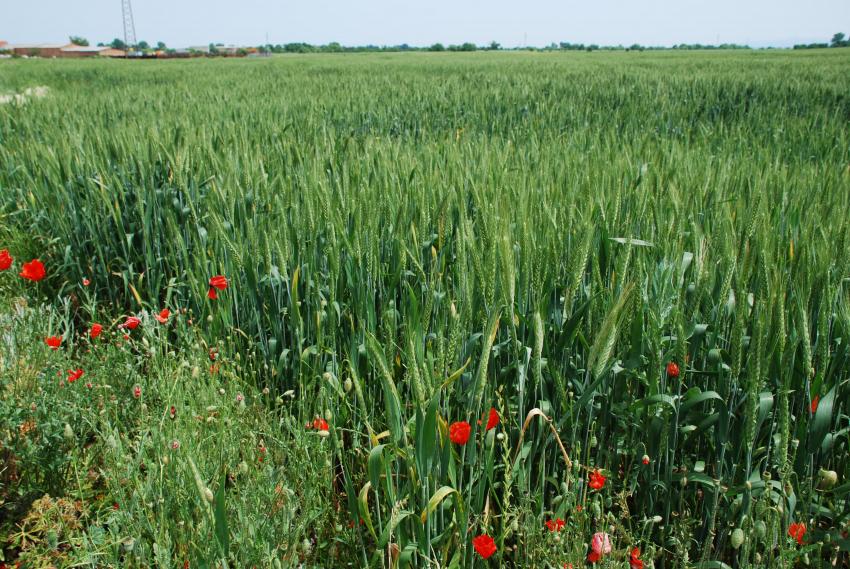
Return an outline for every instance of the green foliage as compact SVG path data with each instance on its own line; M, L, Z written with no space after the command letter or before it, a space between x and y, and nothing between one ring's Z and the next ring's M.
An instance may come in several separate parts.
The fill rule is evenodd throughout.
M270 498L268 485L301 480L299 512L311 512L309 524L331 517L318 498L334 500L354 527L349 534L315 533L315 545L343 549L349 564L470 567L481 564L470 545L471 536L487 533L497 540L496 562L508 566L583 564L594 531L611 532L615 550L608 563L623 562L638 543L657 567L790 566L798 555L831 562L847 526L850 208L847 56L840 49L824 53L458 53L450 58L421 54L135 64L132 62L12 62L0 67L0 78L13 86L48 85L52 96L23 107L0 106L0 212L17 241L47 262L49 277L30 291L71 300L67 321L81 327L80 304L134 312L168 306L187 309L175 334L155 345L194 365L211 343L249 364L220 385L231 396L294 393L294 404L230 414L231 426L196 435L187 415L180 449L199 449L189 461L174 462L174 479L146 483L138 495L115 483L110 490L140 508L166 490L177 505L152 519L195 519L204 546L189 553L258 565L288 555L315 525L304 525L290 513L291 535L276 523L257 539L238 516ZM108 419L91 419L97 443L129 428L137 445L103 453L109 470L129 479L141 461L154 465L165 452L168 419L142 427L133 407L115 408ZM120 394L152 372L161 415L173 384L206 425L207 407L224 405L205 372L204 383L186 388L186 370L168 359L135 360ZM293 449L292 469L251 472L250 493L216 494L261 433L269 447ZM154 559L153 543L170 551L190 540L165 521L131 528L144 560ZM223 273L231 285L213 302L206 298L209 277ZM449 440L449 425L467 420L473 430L466 445ZM808 529L803 547L786 537L790 522L804 522ZM303 427L318 415L329 421L328 430L306 435ZM492 406L501 423L489 432L478 422ZM594 469L609 477L598 492L585 481ZM564 534L546 533L545 520L563 517ZM66 418L51 426L55 446ZM316 470L328 460L324 487Z

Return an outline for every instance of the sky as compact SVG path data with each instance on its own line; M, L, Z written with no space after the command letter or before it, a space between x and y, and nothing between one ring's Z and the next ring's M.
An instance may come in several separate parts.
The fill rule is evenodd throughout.
M298 42L321 44L337 41L344 45L397 45L403 43L419 46L440 42L448 45L470 41L480 45L496 41L506 47L547 45L553 42L594 43L601 45L671 45L679 43L746 43L755 47L787 47L795 43L828 41L836 31L850 35L850 0L584 0L303 0L299 3L276 0L132 0L137 38L153 44L161 40L171 47L201 46L211 42L241 45ZM0 0L0 40L16 43L62 42L70 35L84 36L93 44L123 37L121 0Z

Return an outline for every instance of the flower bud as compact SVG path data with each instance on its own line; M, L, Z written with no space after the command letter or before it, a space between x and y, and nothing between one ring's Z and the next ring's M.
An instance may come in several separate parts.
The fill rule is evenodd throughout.
M823 490L829 490L833 488L836 484L838 480L838 476L836 471L829 471L821 469L819 473L818 489Z
M744 540L744 533L742 529L736 527L731 534L730 539L731 544L733 548L737 550L743 544Z

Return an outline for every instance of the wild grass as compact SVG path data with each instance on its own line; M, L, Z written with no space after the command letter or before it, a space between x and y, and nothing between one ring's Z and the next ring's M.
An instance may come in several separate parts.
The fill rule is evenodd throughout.
M282 57L256 61L70 62L7 61L0 65L0 83L14 91L45 84L50 96L0 110L0 215L20 258L42 257L49 277L29 293L68 301L62 332L71 337L98 315L182 307L205 343L226 339L234 377L247 389L272 391L258 418L208 446L195 445L179 466L185 481L196 464L205 483L225 475L227 461L211 459L259 429L302 445L303 426L319 415L330 422L329 437L318 442L332 464L315 496L336 497L354 530L342 543L353 566L581 566L594 531L611 533L615 549L600 565L623 566L633 545L656 567L793 566L797 561L845 563L848 549L848 335L850 331L850 131L850 57L841 50L805 53L444 54ZM206 561L295 562L278 551L250 557L201 545L192 551ZM162 559L177 559L185 540L167 516L149 526L168 535ZM487 563L473 553L471 537L493 535L499 550ZM200 389L181 388L186 405L213 404L213 381ZM181 358L197 341L184 330L161 342ZM473 435L463 447L448 441L448 424L468 420ZM239 499L224 492L228 528L244 527ZM207 280L220 273L232 281L216 302L206 299ZM140 368L143 379L174 373L164 357ZM609 477L601 491L589 490L586 479L597 468ZM476 423L494 406L500 425L488 432ZM544 529L546 519L566 518L563 538ZM786 533L792 522L806 523L805 545ZM266 501L275 481L251 480L265 492L245 498ZM295 391L292 405L275 404L277 394ZM103 445L111 421L91 433Z

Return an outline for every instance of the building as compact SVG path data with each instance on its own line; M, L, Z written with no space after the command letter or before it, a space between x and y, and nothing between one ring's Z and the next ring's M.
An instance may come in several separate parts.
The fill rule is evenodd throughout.
M11 49L7 41L1 40L0 41L0 52L5 51Z
M108 46L78 46L72 44L61 49L60 57L74 58L93 57L125 57L125 52Z
M18 56L75 58L92 57L125 57L125 51L114 49L108 46L81 46L73 44L21 44L19 45L10 46L13 54Z
M24 56L49 57L61 57L62 50L63 48L72 46L73 44L62 43L64 44L19 44L11 46L13 55Z

